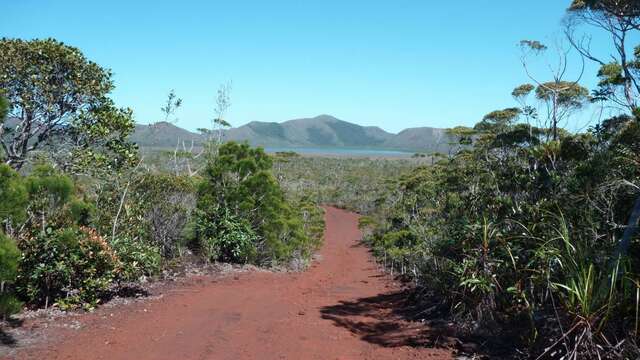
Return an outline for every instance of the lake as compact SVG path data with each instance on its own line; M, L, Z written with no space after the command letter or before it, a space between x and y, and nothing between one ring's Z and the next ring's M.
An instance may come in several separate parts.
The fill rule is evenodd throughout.
M269 153L284 152L295 152L302 155L319 155L326 156L349 157L410 157L415 153L398 150L373 149L361 148L330 147L266 147L265 151Z

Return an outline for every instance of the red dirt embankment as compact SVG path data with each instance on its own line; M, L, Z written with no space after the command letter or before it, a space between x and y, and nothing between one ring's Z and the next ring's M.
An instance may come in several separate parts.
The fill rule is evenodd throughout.
M171 291L160 298L80 316L81 330L57 329L57 340L18 352L16 358L25 359L313 359L452 359L448 350L421 347L429 332L424 326L404 320L396 308L402 296L399 287L378 271L367 249L359 244L361 234L357 227L358 215L334 208L327 208L325 241L320 258L305 273L286 273L252 272L221 279L207 278L203 282Z

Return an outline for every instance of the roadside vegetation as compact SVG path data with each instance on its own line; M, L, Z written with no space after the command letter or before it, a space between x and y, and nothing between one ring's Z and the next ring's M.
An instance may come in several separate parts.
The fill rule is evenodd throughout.
M228 125L222 117L229 104L228 88L220 88L211 130L203 130L210 139L204 149L185 148L166 157L145 157L128 138L134 128L132 110L116 107L108 96L114 87L110 72L85 58L79 50L52 39L36 40L0 39L0 160L0 315L7 316L24 307L92 308L127 284L160 274L163 268L195 257L202 262L227 262L270 266L303 268L322 241L324 227L322 209L303 198L287 198L272 173L272 159L260 149L233 143L221 144L214 128ZM182 103L172 91L163 110L168 120Z
M272 267L303 268L321 244L324 226L322 204L334 205L359 212L366 241L384 269L413 285L423 318L451 319L458 332L482 343L480 350L504 358L605 359L635 359L640 357L640 238L637 231L640 213L640 48L628 43L640 33L640 6L637 1L605 0L573 0L566 16L566 43L552 48L536 40L521 41L523 72L532 80L511 90L514 102L483 117L474 127L450 128L448 135L455 140L448 154L416 154L412 159L312 158L288 152L271 155L245 144L222 143L220 129L229 126L223 117L229 105L230 84L219 88L211 129L201 129L209 141L201 149L181 142L174 150L141 151L127 140L134 128L132 110L117 108L108 96L113 88L110 72L85 58L79 50L54 40L0 40L0 159L0 314L6 316L24 307L93 308L121 285L158 275L163 268L193 255L203 262L230 262ZM612 39L611 56L600 57L589 50L589 34L604 31ZM597 89L583 88L584 61L598 64ZM169 123L182 102L172 91L162 109ZM578 124L590 110L597 119L584 128ZM547 59L543 66L534 66L535 59Z
M383 201L395 185L395 180L398 175L406 173L420 165L426 164L425 160L384 158L377 159L361 158L321 157L305 157L294 154L281 154L275 154L274 163L274 173L281 185L290 196L302 197L319 204L325 204L343 208L363 214L369 213L375 209L378 201Z
M449 316L458 326L460 331L478 339L488 351L501 358L636 359L640 354L638 347L640 316L640 244L637 228L640 215L640 111L637 106L639 92L640 48L631 49L623 42L640 30L640 9L635 1L574 1L567 15L567 33L572 49L587 61L594 61L600 65L598 88L590 91L580 86L577 79L564 79L571 65L566 52L560 51L560 69L553 71L548 81L537 80L530 72L529 55L542 56L551 50L538 41L523 41L523 63L533 82L513 89L514 104L486 115L475 127L451 129L461 144L458 151L430 166L419 167L397 178L392 190L360 224L367 233L366 240L383 265L391 272L416 285L416 298L424 304L423 316ZM613 35L612 58L600 59L588 52L588 44L579 42L578 30L591 31L595 28ZM596 112L611 114L582 131L575 131L577 119L575 113L590 107Z

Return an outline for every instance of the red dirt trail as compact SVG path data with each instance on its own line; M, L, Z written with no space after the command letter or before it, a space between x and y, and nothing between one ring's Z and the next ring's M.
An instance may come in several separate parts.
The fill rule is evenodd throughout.
M358 215L342 210L327 207L325 241L320 258L304 273L249 272L221 279L207 278L202 282L177 289L160 298L79 316L81 330L57 329L62 335L35 348L19 351L15 358L20 359L235 359L452 359L451 351L420 346L429 331L425 326L404 320L394 306L401 298L398 285L379 272L366 248L360 245L361 234L357 227Z

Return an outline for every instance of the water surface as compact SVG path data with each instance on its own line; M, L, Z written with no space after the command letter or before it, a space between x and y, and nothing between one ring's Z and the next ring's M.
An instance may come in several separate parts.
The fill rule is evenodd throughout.
M266 147L265 151L269 153L284 152L295 152L304 155L314 155L337 156L346 157L350 156L361 157L410 157L414 153L398 150L375 149L361 148L333 147Z

